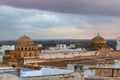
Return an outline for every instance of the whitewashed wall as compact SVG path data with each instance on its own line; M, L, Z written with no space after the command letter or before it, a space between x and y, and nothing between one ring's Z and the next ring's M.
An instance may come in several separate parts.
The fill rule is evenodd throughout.
M74 50L66 50L68 51L64 50L66 51L62 51L54 52L55 51L51 52L53 51L49 52L43 52L40 54L40 58L49 59L62 58L70 58L80 56L93 56L97 54L97 51L88 51Z
M20 77L25 77L38 76L42 76L49 75L53 75L66 74L73 73L75 71L71 70L59 69L57 69L45 68L41 68L41 70L20 70Z
M96 76L95 75L95 70L84 70L84 78L88 78Z

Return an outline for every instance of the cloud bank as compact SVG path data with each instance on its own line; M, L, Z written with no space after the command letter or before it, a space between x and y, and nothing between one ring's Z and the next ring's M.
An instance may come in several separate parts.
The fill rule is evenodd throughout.
M111 16L91 15L81 15L65 13L61 13L57 12L49 11L34 9L29 9L19 8L3 5L1 5L0 8L0 33L1 39L16 39L24 34L24 33L29 36L33 39L90 39L95 36L96 36L98 32L104 37L107 38L111 38L113 39L120 35L119 28L120 22L120 18L115 16Z
M98 15L113 16L120 16L120 0L0 0L0 4L2 5L6 5L18 7L23 8L36 9L43 10L52 11L66 13L80 14L93 15Z

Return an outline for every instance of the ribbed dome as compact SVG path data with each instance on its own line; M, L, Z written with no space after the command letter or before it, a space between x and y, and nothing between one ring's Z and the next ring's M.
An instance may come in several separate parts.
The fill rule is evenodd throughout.
M93 44L106 44L106 41L103 37L99 36L99 34L93 38L92 41Z
M31 38L25 35L23 36L22 36L16 41L16 45L33 45L33 42Z

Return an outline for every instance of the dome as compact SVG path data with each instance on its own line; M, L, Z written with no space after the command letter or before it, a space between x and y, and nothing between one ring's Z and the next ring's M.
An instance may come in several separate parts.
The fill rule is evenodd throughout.
M16 45L33 45L33 42L31 38L25 35L23 36L22 36L16 41Z
M92 41L93 44L106 44L106 41L103 37L99 36L99 34L93 38Z

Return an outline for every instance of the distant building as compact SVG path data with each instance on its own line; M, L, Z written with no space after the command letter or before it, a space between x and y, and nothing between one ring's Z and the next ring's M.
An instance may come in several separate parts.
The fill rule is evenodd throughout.
M75 44L71 44L68 46L72 49L75 49L76 45Z
M56 48L61 49L67 49L67 45L65 44L58 44L57 43Z
M50 50L62 50L71 49L75 49L75 44L71 44L68 46L65 44L57 44L56 47L49 47Z
M41 46L42 48L42 44L38 44L39 49Z
M116 48L116 50L120 50L120 37L118 37L116 43L117 43Z

